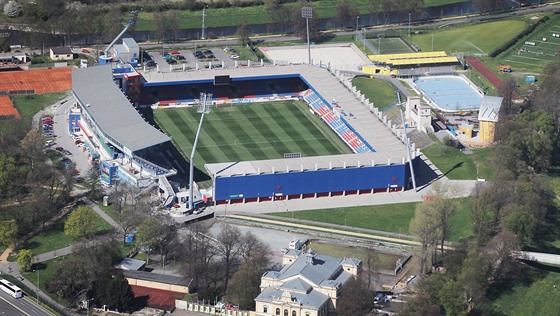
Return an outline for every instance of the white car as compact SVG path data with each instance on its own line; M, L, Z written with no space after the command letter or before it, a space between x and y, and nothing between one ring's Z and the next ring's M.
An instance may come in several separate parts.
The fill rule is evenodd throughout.
M233 54L229 57L233 59L238 59L239 57L239 55L235 54Z
M80 62L80 68L87 68L88 66L88 60L86 59L81 59Z

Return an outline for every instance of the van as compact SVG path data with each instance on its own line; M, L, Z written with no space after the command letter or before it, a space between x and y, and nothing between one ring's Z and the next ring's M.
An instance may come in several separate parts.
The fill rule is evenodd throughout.
M48 147L54 145L54 141L52 140L47 140L45 143L45 147Z

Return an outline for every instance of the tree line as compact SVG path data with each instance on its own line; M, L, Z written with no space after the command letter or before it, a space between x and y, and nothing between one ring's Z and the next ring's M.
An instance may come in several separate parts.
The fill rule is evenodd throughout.
M557 251L550 243L558 238L557 228L560 221L560 211L550 184L544 175L558 167L560 155L560 94L558 90L560 74L560 58L545 66L540 85L532 88L521 101L516 100L518 84L513 80L509 80L502 94L504 98L496 130L496 141L492 163L495 171L489 182L479 182L474 190L469 208L473 231L469 238L453 245L453 249L446 250L444 243L449 233L449 217L459 209L453 196L457 188L450 186L436 186L429 199L418 205L410 230L421 240L421 245L417 251L423 276L417 288L417 296L406 305L401 315L435 315L444 313L450 315L484 314L491 313L492 309L489 294L498 295L501 288L508 287L523 279L526 267L513 259L512 253L519 250Z

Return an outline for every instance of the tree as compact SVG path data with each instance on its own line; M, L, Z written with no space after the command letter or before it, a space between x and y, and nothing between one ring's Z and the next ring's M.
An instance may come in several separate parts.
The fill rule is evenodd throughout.
M253 310L255 306L254 298L260 293L260 283L262 274L267 271L270 264L270 248L250 232L243 236L244 244L243 249L252 251L241 251L244 260L239 269L233 275L226 292L227 299L238 303L241 309L249 310Z
M44 140L38 132L34 130L30 130L26 135L21 141L21 147L23 154L30 166L31 171L34 171L35 166L38 162L42 162L46 159L44 152Z
M134 299L134 295L130 285L120 270L114 276L109 274L104 276L96 281L93 285L92 291L91 293L95 301L102 305L107 305L110 309L119 311L120 312L132 312L132 304Z
M18 17L21 13L21 6L15 1L11 0L5 4L3 10L6 17L10 18L14 18Z
M367 287L365 283L361 278L355 277L351 277L342 288L342 295L337 301L337 308L336 306L337 315L343 316L364 315L368 314L374 308L372 297L375 295Z
M156 37L162 40L165 40L167 35L171 35L171 39L175 41L179 27L179 13L175 10L168 10L166 11L162 11L154 13L155 31Z
M430 203L425 201L421 203L416 207L415 216L410 225L410 232L419 238L420 244L418 251L418 255L420 258L420 270L422 274L428 272L429 258L430 253L435 256L435 248L441 235L439 228L439 224L435 210ZM436 261L433 257L431 261Z
M243 21L236 31L236 36L238 37L240 45L244 46L249 44L251 40L250 39L250 34L248 26L246 21Z
M33 262L34 259L31 250L27 249L22 249L18 252L17 257L17 261L20 269L25 272L28 272L32 270Z
M307 32L306 19L302 17L302 7L312 7L310 2L299 1L297 6L294 6L292 10L292 24L294 28L294 32L301 38L305 41L307 38ZM312 13L312 18L309 18L309 36L310 40L313 40L319 38L319 35L316 16L316 12L314 10Z
M71 212L64 224L64 231L66 235L69 235L75 238L89 237L93 235L96 231L96 215L92 208L88 206L78 206L75 210Z
M203 238L207 233L207 227L200 223L196 223L187 227L187 234L184 235L181 241L180 256L182 259L181 274L193 280L191 284L195 291L201 288L206 288L210 286L211 280L211 271L216 255L216 250L213 246L213 242L208 238Z
M120 226L122 230L123 236L123 243L126 244L126 240L127 236L133 232L138 226L143 221L144 217L142 213L137 212L136 213L132 207L125 207L118 215L117 222Z
M101 182L100 178L99 167L98 163L94 162L92 166L88 170L86 178L84 182L87 192L87 196L94 199L100 198L99 197L102 192Z
M454 184L442 184L442 182L437 182L432 185L433 192L430 196L430 200L428 201L434 209L440 232L440 244L442 256L444 252L444 244L449 234L450 229L449 224L450 218L459 211L459 206L455 199L461 193L461 187Z
M9 246L13 244L16 240L16 239L18 232L18 227L15 220L6 220L8 221L4 221L0 222L0 244L1 244L5 246Z
M15 162L14 158L7 155L3 153L0 153L0 196L6 197L8 188L10 183L10 180L14 173L16 168L15 166Z
M439 296L439 300L441 304L445 310L447 315L467 315L467 304L465 300L465 295L461 283L457 281L450 279L445 284L440 290Z
M347 0L342 0L337 2L336 11L336 15L335 20L339 26L345 27L349 26L353 24L353 20L358 14L358 10L351 5Z
M221 256L222 261L224 270L224 289L227 290L228 285L228 281L237 267L239 263L239 258L241 247L242 241L241 234L240 230L236 227L228 224L225 224L220 232L216 238L218 242L217 247L218 254Z
M157 248L161 257L162 261L167 252L166 246L171 244L171 242L176 236L176 229L173 223L162 217L151 216L143 220L138 227L137 239L139 244L146 249L149 255L153 248Z
M471 247L463 264L463 267L458 280L463 286L466 298L469 305L469 310L481 304L485 296L488 285L488 280L489 264L484 254L479 251L476 247Z

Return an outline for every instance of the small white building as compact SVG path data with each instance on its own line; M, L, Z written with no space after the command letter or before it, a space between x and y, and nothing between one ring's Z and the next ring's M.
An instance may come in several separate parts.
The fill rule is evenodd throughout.
M56 47L54 48L50 48L50 58L54 61L59 61L63 60L64 61L73 59L73 51L68 47Z
M132 38L122 38L122 44L117 44L113 46L112 51L112 55L126 63L138 61L140 58L140 51L139 46L136 41Z

